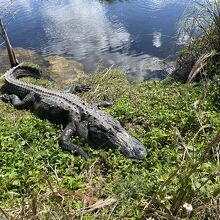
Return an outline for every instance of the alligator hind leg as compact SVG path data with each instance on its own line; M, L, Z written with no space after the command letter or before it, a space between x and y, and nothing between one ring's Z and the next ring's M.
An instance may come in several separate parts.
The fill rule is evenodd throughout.
M35 101L35 98L34 93L30 93L26 95L23 100L19 100L21 99L17 96L13 94L11 95L5 94L2 98L3 101L7 102L11 102L13 105L15 107L19 109L27 108L31 106L32 106Z
M82 148L77 145L70 143L70 140L72 136L76 133L76 129L75 125L71 122L70 121L62 133L61 136L59 143L61 147L65 150L72 151L72 152L77 154L81 156L86 159L88 158L88 156L84 151Z

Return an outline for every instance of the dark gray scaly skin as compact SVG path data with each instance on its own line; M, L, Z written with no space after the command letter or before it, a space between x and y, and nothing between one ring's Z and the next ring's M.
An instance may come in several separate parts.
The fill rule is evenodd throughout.
M7 94L3 96L3 101L9 101L17 108L30 108L39 118L48 119L53 122L64 125L65 128L61 135L59 143L64 150L69 150L85 158L88 157L81 147L70 143L70 138L77 135L80 137L85 139L91 145L107 147L114 147L118 148L128 157L138 159L144 159L146 156L146 151L145 146L127 132L115 118L87 103L76 95L65 92L44 88L36 85L20 81L19 78L26 76L37 77L29 71L27 71L28 67L23 67L19 65L5 72L5 90Z

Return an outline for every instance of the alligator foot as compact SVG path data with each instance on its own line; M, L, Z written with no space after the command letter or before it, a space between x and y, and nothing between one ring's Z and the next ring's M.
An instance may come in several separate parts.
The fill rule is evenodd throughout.
M8 94L4 94L2 97L2 100L5 102L10 102L10 96Z
M12 94L13 95L9 95L7 94L3 95L2 100L5 102L10 102L14 105L13 106L19 109L27 108L31 106L35 101L35 97L33 93L30 93L26 95L23 100L19 100L21 99L16 95Z
M101 102L93 104L93 107L98 108L103 107L106 108L104 107L109 107L113 105L115 103L113 102L108 101L104 101L102 102Z
M73 85L64 91L66 93L80 93L89 91L91 88L90 86L86 85L76 84L78 85Z
M79 146L71 143L70 142L71 137L76 133L76 128L75 126L71 121L66 127L61 135L61 137L59 143L62 148L62 149L70 151L74 154L76 154L86 159L88 158L88 156L86 152Z

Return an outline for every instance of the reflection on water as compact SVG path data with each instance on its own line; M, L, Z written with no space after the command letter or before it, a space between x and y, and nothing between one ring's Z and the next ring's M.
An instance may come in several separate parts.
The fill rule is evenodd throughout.
M66 5L61 8L54 7L51 11L51 8L45 8L44 12L43 23L44 30L47 37L50 41L50 45L43 50L47 53L51 51L57 54L61 54L65 51L66 54L71 56L73 54L76 59L92 58L94 62L94 57L98 57L101 58L103 54L107 51L127 50L130 42L130 35L126 29L122 24L110 22L105 15L105 11L103 5L95 1L91 2L79 0L75 0L73 3ZM58 40L60 44L56 44Z
M158 48L161 47L162 43L161 36L162 38L162 36L161 32L156 32L156 30L153 34L153 45Z
M35 50L46 56L51 55L65 56L83 63L87 71L93 71L96 67L97 62L108 67L112 65L124 67L132 75L146 75L152 70L156 70L167 67L162 60L168 56L174 57L175 53L178 49L177 43L179 41L175 34L177 29L177 25L183 14L190 0L140 0L118 1L78 0L51 0L47 1L29 0L15 0L11 6L10 11L17 10L17 17L10 23L9 32L13 45ZM3 4L11 1L3 0Z

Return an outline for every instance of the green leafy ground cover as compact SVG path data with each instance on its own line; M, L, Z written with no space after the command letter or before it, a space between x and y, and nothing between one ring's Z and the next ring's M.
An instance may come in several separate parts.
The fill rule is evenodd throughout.
M102 100L115 100L114 106L105 110L118 119L126 129L142 142L146 147L148 155L144 161L138 161L124 157L121 153L113 149L92 148L78 138L72 141L79 144L89 153L90 158L86 161L61 150L58 143L62 127L40 119L25 110L16 110L12 105L0 102L0 216L10 219L150 219L219 219L219 195L220 191L219 164L220 156L219 145L209 144L216 136L220 127L219 109L214 103L219 90L218 84L212 82L198 85L183 85L168 79L164 81L139 83L132 85L128 83L124 73L116 68L103 73L92 75L87 81L93 88L82 97L91 102ZM44 86L54 86L44 81L37 81ZM114 202L107 203L109 197Z

